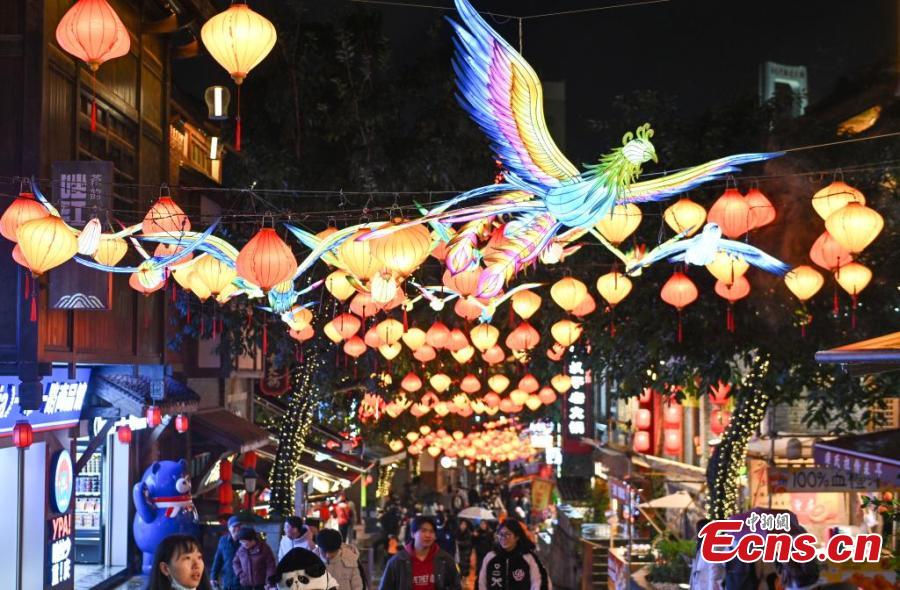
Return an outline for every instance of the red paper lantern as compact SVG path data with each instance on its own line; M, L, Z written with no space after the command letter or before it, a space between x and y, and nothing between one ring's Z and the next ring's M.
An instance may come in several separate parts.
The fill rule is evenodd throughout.
M290 248L277 234L274 228L264 227L240 250L236 260L237 275L266 291L276 285L292 278L297 268L297 262Z
M726 237L737 238L747 233L751 226L751 210L746 200L736 188L728 188L711 207L707 216L707 221L718 224Z
M346 354L354 358L358 358L366 352L367 347L363 339L355 335L344 343L343 349Z
M663 301L675 307L678 312L678 322L677 341L682 342L682 326L681 313L682 309L696 300L698 296L698 292L697 288L691 280L683 273L679 271L674 273L664 285L660 294Z
M720 280L715 283L715 292L729 302L726 317L726 329L730 332L735 332L734 310L733 306L735 302L747 296L750 292L750 285L747 279L743 276L736 276L732 284L728 284Z
M637 409L635 420L635 426L640 430L648 430L651 425L652 414L650 410L645 408Z
M435 349L440 349L446 346L450 337L450 331L444 323L437 321L426 331L426 343Z
M649 451L650 447L650 433L646 431L638 431L634 434L633 447L636 452L643 453Z
M667 454L676 455L680 455L682 451L683 437L680 429L664 429L664 450Z
M712 433L716 435L721 435L730 423L731 414L727 410L723 410L719 408L712 409L710 416L710 428Z
M522 322L513 330L509 334L506 339L506 344L509 349L518 351L525 350L529 350L535 347L540 342L540 336L537 330L527 322Z
M147 423L149 428L154 428L160 424L162 419L161 409L158 406L152 405L147 408L146 413L146 417Z
M646 404L651 402L653 395L654 390L649 387L645 387L639 396L639 402L642 404Z
M56 39L62 49L88 64L96 80L96 71L103 62L126 55L130 49L130 34L121 20L106 0L78 0L63 16L56 29ZM91 130L96 131L96 105L94 100L91 111Z
M256 469L257 465L258 457L257 453L254 451L249 451L244 454L244 465L245 469Z
M747 194L745 199L750 211L750 230L756 229L764 226L774 221L776 214L775 208L769 199L757 188L752 188Z
M178 414L175 419L175 427L176 431L180 433L184 433L188 431L189 427L189 417L183 414Z
M682 421L682 407L678 404L671 404L666 406L663 412L664 424L668 427L676 427L681 425Z
M231 505L233 501L233 489L231 483L223 483L219 486L218 495L218 500L220 505L219 510L219 514L230 513L232 509Z
M540 386L539 382L533 375L529 373L522 377L518 383L518 388L526 393L532 393L538 390Z
M540 400L544 405L548 405L552 404L556 401L557 397L556 392L552 388L544 386L539 392L538 396Z
M128 445L132 442L133 434L132 429L127 425L122 425L116 428L116 433L118 441L122 444Z
M233 474L233 466L231 462L224 459L220 461L219 472L220 476L220 480L224 482L230 482L232 478Z
M481 384L475 375L471 374L467 374L462 380L460 384L460 388L463 392L471 394L478 392L481 388Z
M813 243L810 252L810 259L817 265L829 271L833 271L853 261L853 255L826 231Z
M12 434L13 443L16 448L25 449L29 448L33 444L34 438L33 428L29 422L22 420L18 420L14 426Z

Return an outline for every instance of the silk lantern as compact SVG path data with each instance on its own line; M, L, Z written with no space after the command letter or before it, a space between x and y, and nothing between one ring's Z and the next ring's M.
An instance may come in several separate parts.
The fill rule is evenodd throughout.
M405 375L400 384L401 388L410 393L413 393L419 390L423 385L422 381L419 376L412 372L410 372Z
M447 270L443 273L442 280L443 284L450 289L460 294L461 297L466 297L475 293L478 287L478 282L483 269L477 266L470 269L454 274Z
M473 321L478 319L482 313L482 307L466 298L458 298L454 306L454 311L456 315L468 321Z
M663 301L676 308L678 315L677 342L681 343L683 339L682 320L682 310L696 300L698 296L698 290L692 281L682 272L676 271L668 280L661 289L661 297Z
M403 348L399 342L396 342L392 344L384 344L378 347L379 352L386 360L390 361L397 357Z
M475 375L471 374L467 374L460 383L460 388L463 392L471 394L478 392L481 388L481 384Z
M710 418L710 429L713 434L717 435L721 435L729 425L731 416L730 412L727 411L720 408L716 408L711 411Z
M538 381L532 374L528 373L521 378L518 383L518 389L519 389L527 393L532 393L536 391L541 387Z
M474 347L470 346L467 346L456 351L451 351L451 355L460 365L465 364L471 360L474 355L475 351Z
M814 296L822 287L824 283L824 279L823 275L810 266L802 265L793 269L785 275L784 280L787 287L801 302L803 306L805 316L801 324L801 335L806 336L806 326L812 320L812 316L806 311L805 302Z
M831 214L826 220L825 225L830 235L853 255L862 251L875 240L884 227L884 219L877 211L857 202L852 202Z
M499 394L506 390L510 383L510 381L505 375L501 374L496 374L491 376L488 380L488 385L490 389L494 392Z
M37 276L68 261L76 254L78 246L77 239L72 231L60 217L52 216L33 219L19 226L16 234L21 253L33 275Z
M538 393L538 397L543 405L549 405L553 404L557 400L557 396L553 389L545 386Z
M386 344L391 345L398 342L401 338L403 333L403 324L397 320L392 318L387 318L376 325L375 329L382 341Z
M841 288L851 295L852 302L851 323L852 328L856 328L856 309L858 301L858 294L864 290L871 280L872 276L872 271L860 263L852 262L840 268L834 275Z
M452 352L457 352L465 348L470 344L464 332L457 328L450 331L448 339L445 345L446 349Z
M496 343L499 337L499 330L490 324L484 323L473 328L470 332L470 338L473 345L480 351L484 353L493 347Z
M580 281L572 277L565 277L555 283L551 288L551 297L560 307L566 311L571 311L577 307L582 301L587 292L586 286Z
M392 232L382 237L371 240L371 251L377 258L381 260L385 267L397 275L406 277L411 274L426 260L431 249L431 234L425 225L412 225ZM397 223L386 223L380 229L391 227Z
M335 270L325 278L325 287L334 297L340 301L344 301L357 292L347 279L348 274L341 270Z
M636 452L645 453L650 450L650 433L646 431L638 431L634 433L633 448Z
M451 378L445 374L441 373L437 373L430 377L429 382L434 389L437 393L441 393L447 390L451 384Z
M201 39L210 54L231 76L237 86L236 111L235 150L241 151L241 123L240 104L241 86L248 73L265 58L274 46L277 38L275 27L269 20L249 8L243 0L235 0L228 9L210 18L201 28Z
M440 349L445 347L449 339L450 331L445 324L439 321L435 321L429 328L426 333L426 343L435 349Z
M142 230L144 234L163 233L178 236L183 232L191 230L191 225L189 219L182 209L178 206L170 196L162 195L149 209L142 222Z
M373 254L371 247L373 240L364 240L358 239L371 232L370 230L364 229L355 233L341 243L338 249L339 256L348 271L358 279L362 281L367 281L384 268L384 263Z
M606 216L602 217L596 225L597 229L603 237L613 244L618 246L634 232L640 224L642 217L641 209L636 205L632 203L616 204Z
M745 199L737 189L732 187L727 189L711 207L707 216L708 222L717 223L726 237L737 238L745 234L750 228L750 208Z
M529 350L535 347L540 342L540 336L537 330L527 322L524 321L509 333L505 341L508 349L516 351Z
M568 375L562 374L556 374L551 380L551 385L558 393L562 394L568 391L571 387L571 379Z
M0 235L13 242L18 242L17 231L20 226L29 221L49 217L50 214L44 206L37 201L32 193L22 192L6 209L0 219Z
M542 299L539 295L529 290L524 290L515 293L511 296L512 308L517 315L524 320L527 320L534 315L540 307Z
M572 345L580 336L582 332L582 326L570 320L561 320L551 325L551 333L556 342L566 348Z
M669 428L679 427L682 422L683 414L681 405L676 403L670 403L663 408L663 421L665 426Z
M96 131L96 72L103 62L126 55L130 49L130 34L117 14L106 0L78 0L63 16L56 29L56 40L63 50L86 63L92 72L92 81L91 132Z
M756 229L769 224L776 218L776 212L774 206L768 198L759 189L754 187L749 190L745 197L745 200L749 208L750 218L750 230Z
M414 352L426 343L426 334L423 330L413 327L407 330L401 337L403 341L410 350Z
M580 318L588 315L592 313L596 310L596 303L590 293L587 293L580 304L570 312L575 316Z
M728 301L728 305L726 317L726 327L729 332L735 332L736 327L735 323L733 306L735 302L747 296L750 291L750 285L747 279L742 276L738 276L730 285L720 280L715 283L715 292L721 297Z
M99 263L109 266L114 266L124 258L128 250L128 244L124 239L106 236L100 239L97 249L92 256Z
M685 236L688 237L696 233L703 225L706 219L707 214L705 209L700 205L686 197L684 197L668 207L665 211L663 215L664 220L673 231L678 234L686 232Z
M847 249L831 236L829 232L825 230L813 244L810 250L810 259L817 265L829 271L833 271L850 262L853 260L853 256Z
M614 337L616 332L615 317L615 307L630 294L632 287L632 282L628 277L616 271L612 271L603 275L597 279L596 287L601 296L610 305L610 334Z
M235 279L237 274L235 269L229 266L210 255L207 254L198 258L197 262L192 265L193 272L206 286L213 295L217 295L229 285Z
M743 276L749 268L749 265L743 257L734 255L722 250L718 250L713 261L706 265L706 269L717 279L722 282L729 285L733 283L736 279Z
M682 433L680 429L665 429L663 435L664 445L663 443L664 450L667 454L679 456L682 452L683 438Z
M525 405L529 410L534 411L540 408L543 404L540 397L535 394L531 394L525 401Z
M353 358L358 358L367 352L367 347L362 339L357 335L353 335L344 343L343 347L344 353Z
M503 350L500 346L495 344L486 350L482 355L482 359L490 365L499 364L505 360L506 356Z
M832 183L816 192L812 198L812 204L814 209L823 220L827 220L833 213L841 209L851 202L853 202L865 205L866 201L864 194L841 180L835 180Z
M523 405L527 399L530 393L520 389L513 389L509 394L509 398L514 405L519 406Z
M264 227L240 250L236 261L237 275L266 291L278 284L292 279L297 269L297 263L293 253L290 248L277 234L274 228Z
M434 348L426 344L417 349L413 354L414 358L422 363L426 363L431 361L436 358L436 352Z
M365 318L374 316L380 309L378 305L373 301L370 293L358 292L351 300L349 307L350 311L356 315Z

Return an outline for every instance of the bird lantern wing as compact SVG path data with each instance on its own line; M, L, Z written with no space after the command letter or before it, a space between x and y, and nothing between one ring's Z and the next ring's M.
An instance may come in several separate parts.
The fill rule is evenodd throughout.
M784 276L787 272L791 270L791 267L780 260L749 244L737 241L722 239L719 243L719 248L732 254L740 256L747 262L765 271L778 276Z
M772 152L770 153L751 153L728 156L699 165L681 170L667 175L631 184L625 190L624 195L616 203L634 203L664 200L673 196L687 191L701 184L720 178L724 175L739 171L738 165L759 161L763 161L780 156L784 152Z
M453 62L458 88L457 99L490 140L494 152L505 168L530 184L548 187L555 186L578 177L579 171L561 152L551 137L545 121L542 88L539 78L527 61L487 24L466 0L455 0L461 23L448 18L456 33L454 40L456 51Z

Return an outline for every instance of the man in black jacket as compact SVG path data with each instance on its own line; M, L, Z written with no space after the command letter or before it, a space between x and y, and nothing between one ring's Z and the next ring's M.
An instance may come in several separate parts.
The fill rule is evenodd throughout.
M434 519L426 516L418 516L410 523L410 531L413 537L413 542L406 546L404 551L400 551L388 562L379 586L379 590L461 590L460 576L454 558L439 548L435 542L437 527Z

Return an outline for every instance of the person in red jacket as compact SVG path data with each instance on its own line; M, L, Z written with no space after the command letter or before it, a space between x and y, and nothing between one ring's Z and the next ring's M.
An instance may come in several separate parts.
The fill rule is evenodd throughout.
M243 527L237 536L241 546L237 551L233 561L233 568L243 590L265 590L268 578L276 573L277 566L274 554L266 542L261 542L255 530L250 527Z

